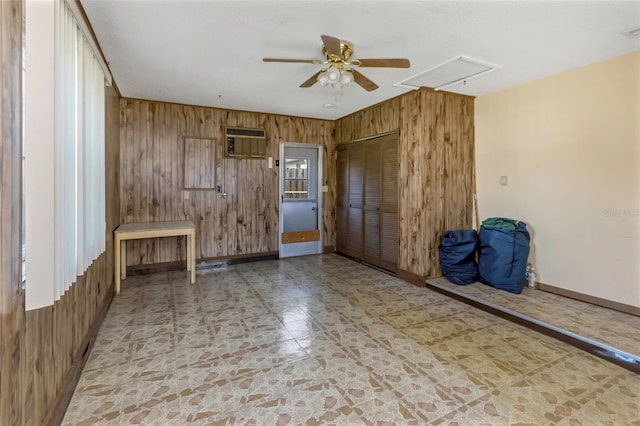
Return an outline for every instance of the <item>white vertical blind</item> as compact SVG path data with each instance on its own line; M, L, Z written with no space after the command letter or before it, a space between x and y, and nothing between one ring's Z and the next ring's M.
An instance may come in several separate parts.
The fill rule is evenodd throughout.
M55 132L54 139L55 160L54 169L54 184L55 188L54 199L54 243L55 247L54 260L54 300L58 300L76 279L76 260L77 256L76 229L77 216L76 209L76 170L77 166L76 143L77 116L76 112L77 96L76 92L78 35L73 17L63 1L56 1L55 32L55 96L54 119Z
M65 292L105 249L105 167L104 144L105 122L104 73L92 49L65 0L44 0L26 3L26 117L25 124L26 146L25 170L26 252L26 309L35 309L50 305L60 298Z
M78 274L84 273L93 261L106 249L105 232L105 151L104 146L105 124L105 107L104 86L105 78L101 67L87 38L83 36L80 54L82 58L79 68L82 96L79 111L79 130L79 146L77 152L83 154L78 169L78 192L79 196L78 209Z
M55 227L54 198L56 192L54 165L56 161L54 112L55 108L55 42L58 38L56 34L57 0L26 1L25 84L25 159L24 163L25 213L25 239L26 243L25 260L26 283L25 306L29 310L51 305L54 299L54 255L58 249L55 244L54 231Z
M56 5L55 78L55 160L54 233L55 249L54 258L54 300L58 300L64 293L105 249L105 231L104 100L104 75L91 47L84 36L68 6L64 0L58 0Z
M99 47L96 40L92 37L88 37L87 35L91 34L88 22L85 18L85 15L81 8L80 0L66 0L67 5L70 9L76 19L77 24L81 31L85 36L85 40L89 43L92 50L102 69L104 77L105 84L111 86L112 84L112 77L107 64L102 56L101 56Z

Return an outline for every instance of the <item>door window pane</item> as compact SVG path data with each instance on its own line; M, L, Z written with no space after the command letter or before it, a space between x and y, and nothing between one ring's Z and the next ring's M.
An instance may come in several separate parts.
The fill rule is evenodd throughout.
M284 199L308 199L308 170L309 160L306 158L285 158L285 180Z

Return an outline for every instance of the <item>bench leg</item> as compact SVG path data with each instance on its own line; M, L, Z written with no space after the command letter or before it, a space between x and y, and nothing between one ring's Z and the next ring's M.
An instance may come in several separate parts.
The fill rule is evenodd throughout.
M120 274L121 263L120 242L116 237L116 241L114 243L114 268L115 290L117 296L120 292L120 283L121 279Z
M192 236L190 234L186 234L185 236L186 246L186 269L187 271L191 271L191 257L193 254L191 250L191 240Z
M195 283L196 281L195 252L195 234L190 234L188 237L188 242L190 249L190 258L187 259L188 263L190 263L191 279L191 284Z
M126 240L122 240L120 243L120 275L121 279L126 279Z

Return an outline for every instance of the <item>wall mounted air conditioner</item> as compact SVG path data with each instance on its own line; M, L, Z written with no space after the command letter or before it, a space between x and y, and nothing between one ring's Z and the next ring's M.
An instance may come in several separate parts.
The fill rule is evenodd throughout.
M225 127L225 133L226 141L224 153L226 157L241 158L266 158L266 135L264 129L253 129L230 127Z

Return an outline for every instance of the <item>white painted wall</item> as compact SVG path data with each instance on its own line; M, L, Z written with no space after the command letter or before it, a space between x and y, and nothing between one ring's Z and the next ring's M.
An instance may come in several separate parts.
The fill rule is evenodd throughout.
M504 216L525 221L532 235L532 260L538 272L538 281L554 286L634 306L640 307L640 51L479 97L475 100L476 157L478 208L481 220L494 216ZM499 186L499 176L509 176L509 186Z

